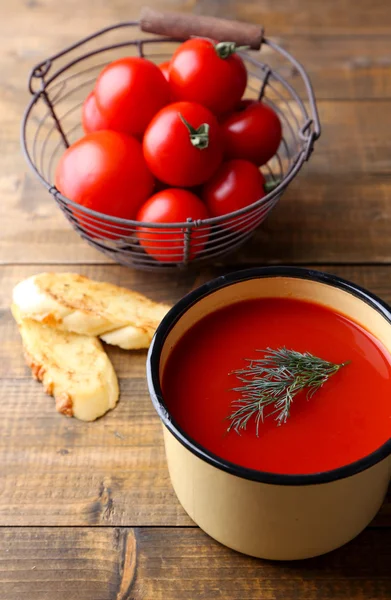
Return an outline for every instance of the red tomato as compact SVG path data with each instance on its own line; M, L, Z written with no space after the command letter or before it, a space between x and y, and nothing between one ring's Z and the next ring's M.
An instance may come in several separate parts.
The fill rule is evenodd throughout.
M170 61L166 61L158 65L159 68L163 74L167 81L169 81L169 69Z
M170 61L166 61L158 65L160 70L161 70L168 83L169 83L169 69ZM177 100L171 86L170 87L170 94L171 102L173 102L177 101Z
M163 108L153 119L146 130L143 141L144 156L151 171L157 178L171 186L180 187L191 187L205 182L215 172L222 160L222 148L219 127L216 119L208 109L196 103L184 102L177 102Z
M196 102L205 106L217 115L232 111L238 103L242 96L247 84L247 72L243 60L235 53L236 45L227 41L216 44L209 40L199 38L195 38L187 41L178 48L171 59L169 68L170 84L176 98Z
M208 208L210 213L213 217L218 217L239 210L252 204L265 196L264 186L265 180L262 174L254 164L248 161L237 159L224 162L213 177L204 185L202 197ZM226 227L235 231L242 231L252 228L252 220L245 220L237 223L232 220L219 224L223 227Z
M104 129L108 129L107 123L101 114L97 106L94 92L92 91L87 97L83 104L82 111L82 122L84 131L86 134L95 131Z
M151 62L145 59L136 57L127 57L111 62L99 75L95 88L95 95L98 107L103 117L107 120L110 129L141 137L153 116L170 101L170 88L161 70Z
M128 219L134 219L138 209L151 193L154 185L154 180L146 165L140 144L136 139L121 133L110 131L98 131L87 135L68 148L62 156L56 169L55 184L58 190L65 196L73 201L93 210L112 216ZM101 222L100 226L110 233L107 237L120 237L124 232L112 225L108 225ZM82 221L90 233L105 235L93 228L90 218L83 215Z
M205 206L196 195L186 190L174 188L170 188L154 194L140 209L136 219L143 222L160 223L185 223L189 217L194 220L209 218L208 212ZM184 255L185 234L182 228L173 228L161 230L144 227L139 227L137 233L140 244L146 252L158 260L164 262L182 262ZM203 249L208 239L209 229L203 226L199 229L195 228L191 233L189 258L191 259Z
M240 158L248 160L259 166L268 162L275 154L280 144L282 137L282 130L281 123L276 113L268 106L264 103L250 100L246 100L241 102L238 110L224 119L221 124L223 134L225 155L229 158Z

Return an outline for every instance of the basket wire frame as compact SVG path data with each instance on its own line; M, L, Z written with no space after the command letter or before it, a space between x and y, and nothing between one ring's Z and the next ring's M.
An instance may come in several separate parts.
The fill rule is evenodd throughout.
M315 140L320 136L320 126L312 87L302 66L286 51L270 40L264 39L262 47L280 55L301 76L307 96L305 103L296 90L279 71L260 61L259 56L244 52L240 53L247 67L249 75L245 97L258 98L274 109L282 122L283 138L277 153L262 170L267 180L275 184L274 189L254 204L224 216L195 221L190 218L185 222L166 224L145 223L107 216L82 206L61 195L53 184L56 165L65 148L82 136L81 109L84 99L91 90L101 69L120 55L136 55L148 58L158 63L169 59L174 45L182 41L158 37L147 37L135 40L129 38L129 32L138 26L138 22L125 22L104 29L76 43L39 64L30 72L29 87L32 97L23 117L21 136L22 145L27 161L41 182L54 197L61 210L77 232L90 244L120 264L147 270L170 270L200 264L220 258L238 248L246 242L276 204L284 191L311 154ZM125 33L125 40L94 48L69 60L69 55L108 34L120 32ZM160 47L168 46L170 50L154 52L158 43ZM142 243L152 252L148 254L143 248Z

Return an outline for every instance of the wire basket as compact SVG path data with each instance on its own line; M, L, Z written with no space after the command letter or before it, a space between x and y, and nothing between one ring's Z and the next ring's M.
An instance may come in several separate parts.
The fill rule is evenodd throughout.
M81 109L84 100L93 87L99 73L106 64L122 56L141 56L158 63L168 60L182 38L155 37L143 32L143 37L136 39L140 22L134 21L120 23L104 29L76 43L37 65L30 74L29 87L32 98L24 114L21 133L22 145L27 161L44 186L52 194L61 210L77 232L90 244L120 264L146 270L173 270L212 261L232 252L246 242L276 204L284 191L311 155L315 140L320 136L320 127L313 90L305 70L289 53L267 38L262 37L261 52L243 51L239 52L248 69L248 84L245 94L247 98L258 98L273 108L281 120L283 131L283 139L275 156L262 169L267 181L275 182L275 188L261 199L248 207L220 217L169 224L142 223L104 215L75 203L60 194L53 184L56 165L64 149L82 136ZM146 253L140 244L140 227L158 235L158 241L148 241L149 248L154 243L153 255ZM293 84L287 80L290 76L306 95L304 101ZM278 65L273 69L259 58L264 56Z

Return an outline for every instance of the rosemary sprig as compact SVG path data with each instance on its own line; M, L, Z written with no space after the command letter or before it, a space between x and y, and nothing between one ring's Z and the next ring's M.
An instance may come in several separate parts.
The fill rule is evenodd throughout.
M307 352L302 353L282 347L276 350L269 348L262 351L266 355L261 359L248 359L248 368L232 372L244 384L232 389L242 396L232 402L233 412L227 417L230 422L228 432L232 429L240 435L240 430L245 430L249 421L255 417L256 435L259 436L259 427L266 417L274 416L278 426L286 423L290 415L291 406L296 395L303 390L307 390L306 398L310 399L330 378L350 361L339 364L326 361ZM273 409L265 415L265 410L268 406Z

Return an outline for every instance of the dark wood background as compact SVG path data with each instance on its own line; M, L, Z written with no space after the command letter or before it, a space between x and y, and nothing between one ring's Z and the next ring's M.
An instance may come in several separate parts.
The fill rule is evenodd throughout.
M266 33L294 54L307 67L316 91L324 131L312 157L271 216L242 251L224 263L179 276L142 273L116 266L88 246L72 231L49 196L27 171L19 146L19 125L28 97L26 82L30 66L97 28L119 21L137 18L142 0L13 0L0 6L0 168L1 252L0 321L0 600L195 600L199 599L250 600L385 600L391 597L391 503L388 499L372 525L351 544L324 557L303 562L278 564L244 557L219 545L198 530L180 507L171 488L165 463L160 426L149 400L145 380L145 352L128 354L111 348L109 352L121 380L121 400L116 410L90 425L57 415L52 401L32 379L22 357L20 340L9 311L11 289L18 280L47 269L70 270L132 287L160 301L173 302L195 286L217 274L252 264L286 263L312 265L353 280L391 302L391 6L388 0L329 0L323 3L306 0L156 0L149 3L160 8L243 19L265 25Z

